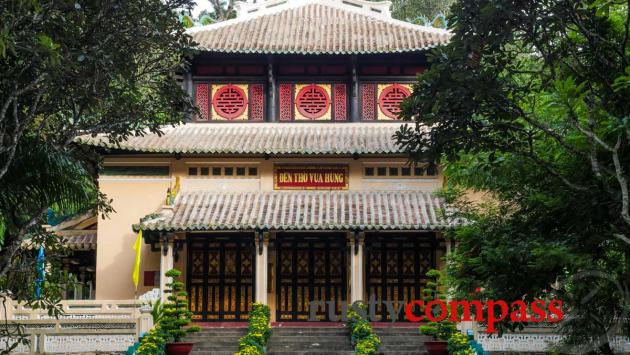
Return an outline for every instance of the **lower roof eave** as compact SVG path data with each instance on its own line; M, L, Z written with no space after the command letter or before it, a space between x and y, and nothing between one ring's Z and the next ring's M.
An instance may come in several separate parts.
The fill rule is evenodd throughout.
M143 229L143 233L192 233L199 234L222 233L245 233L268 232L291 232L295 233L314 232L324 233L355 232L383 233L396 232L438 232L456 229L457 225L434 226L420 227L377 227L373 226L355 227L352 226L331 228L324 226L319 226L299 227L295 226L283 227L268 227L264 226L248 227L212 227L214 226L185 228L173 227L150 227L135 225L133 227L134 232L138 232Z

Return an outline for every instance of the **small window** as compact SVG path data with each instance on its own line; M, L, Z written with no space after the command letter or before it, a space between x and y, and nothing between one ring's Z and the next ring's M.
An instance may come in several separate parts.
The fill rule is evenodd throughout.
M248 175L251 176L257 176L258 174L258 169L255 167L252 167L248 168Z
M220 176L221 174L221 167L213 167L212 170L212 175L215 176Z
M237 167L236 170L236 175L239 176L245 176L246 169L243 167Z
M233 176L234 174L234 168L232 167L225 167L224 170L224 175L227 176Z
M393 179L409 179L430 177L435 178L439 173L439 167L436 165L430 166L425 164L421 165L407 165L403 163L394 162L390 164L381 162L382 166L363 166L363 178Z
M200 175L204 176L208 176L209 174L209 168L207 167L204 167L200 168Z
M197 174L197 168L195 167L192 167L188 168L188 175L191 176L196 176Z

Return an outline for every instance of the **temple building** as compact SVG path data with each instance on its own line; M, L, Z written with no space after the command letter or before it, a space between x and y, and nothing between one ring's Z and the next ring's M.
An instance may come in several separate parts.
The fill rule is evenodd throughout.
M338 314L341 304L372 298L382 301L404 302L420 298L427 270L441 266L440 262L451 246L442 233L456 224L444 216L445 204L433 193L444 185L444 177L439 167L408 163L408 158L395 143L394 134L400 128L399 103L410 94L417 75L427 68L426 51L449 40L449 32L392 19L388 3L357 0L270 0L237 4L237 18L188 30L200 49L189 72L182 76L182 85L195 100L200 113L178 127L164 127L164 134L132 137L116 146L100 137L83 138L82 142L97 147L105 159L99 180L100 190L113 200L114 214L97 222L95 299L133 299L135 294L131 278L135 256L132 246L137 232L142 231L145 242L138 295L165 285L164 272L174 266L183 271L195 321L245 321L253 301L269 304L274 322L306 321L309 317L311 301L333 302ZM331 320L324 306L316 311L317 320ZM391 317L380 304L377 308L379 319L386 321Z

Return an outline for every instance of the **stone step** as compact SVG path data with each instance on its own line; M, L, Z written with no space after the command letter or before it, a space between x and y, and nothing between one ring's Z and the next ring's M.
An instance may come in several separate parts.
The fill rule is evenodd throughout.
M198 355L206 354L219 355L233 355L238 349L238 342L241 337L247 333L247 328L234 328L230 327L222 328L216 327L218 328L204 328L199 332L189 334L184 340L195 343L191 354Z
M230 352L233 354L238 351L238 345L235 344L231 346L217 346L197 347L198 346L193 347L193 352L213 352L211 353L218 352Z
M425 351L425 349L424 344L409 345L409 344L400 345L396 345L388 344L383 343L380 347L381 352L382 351L421 351L419 352Z
M379 349L379 353L383 355L426 355L427 352L424 346L424 341L431 340L432 338L421 334L417 328L402 327L398 328L394 327L389 327L387 328L374 328L375 333L378 335L382 343Z
M268 350L269 354L285 355L310 354L318 354L322 355L327 354L352 354L353 349L350 341L350 337L347 329L338 327L277 327L272 329L272 335L268 344Z
M198 332L192 333L193 334L228 334L241 333L245 333L247 332L247 328L204 328Z
M309 328L301 327L288 327L271 327L275 331L298 332L310 332L325 333L332 332L347 331L348 327L313 327Z
M267 355L354 355L354 351L330 351L308 350L304 350L302 351L268 351Z
M424 341L432 339L431 338L431 337L420 335L406 335L402 334L398 335L386 335L375 333L381 338L386 339L397 340L395 341L402 340L406 340L404 339L413 340Z
M218 352L231 352L231 354L234 354L234 352L238 351L238 344L236 343L237 344L233 344L230 346L198 346L198 344L194 344L196 345L193 347L193 352L209 352L213 353Z
M323 340L325 341L319 342L285 343L271 342L267 346L275 351L280 350L293 350L297 351L313 349L337 350L348 350L352 349L350 341L345 342L341 343L333 343Z
M232 346L232 347L236 344L238 344L238 340L234 341L234 339L213 340L209 341L203 340L200 341L192 339L187 338L186 340L195 344L196 347L213 346Z
M348 332L338 333L323 334L311 333L299 333L301 334L293 333L279 333L273 330L271 332L274 338L306 338L333 337L337 337L348 338Z
M205 334L199 333L195 333L187 335L188 337L195 338L205 338L214 339L225 338L240 337L248 333L244 332L243 333L223 334L213 334L209 333Z
M247 333L236 333L234 334L191 334L187 335L188 338L207 339L219 339L239 337L243 336Z
M382 334L395 333L406 333L404 334L414 333L421 334L418 328L406 328L400 327L402 328L373 328L375 332L384 333Z

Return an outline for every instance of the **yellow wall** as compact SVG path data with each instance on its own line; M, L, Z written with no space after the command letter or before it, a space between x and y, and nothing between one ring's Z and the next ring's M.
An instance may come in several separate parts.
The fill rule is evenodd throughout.
M179 160L168 158L147 158L140 156L118 156L105 158L105 165L170 165L172 174L168 177L102 176L99 181L101 191L113 200L113 206L116 212L111 214L108 219L98 221L98 237L96 283L96 299L128 299L134 297L134 292L131 277L134 260L133 244L136 239L131 226L148 214L159 211L164 202L168 187L174 184L175 177L179 176L182 190L251 191L273 191L273 164L347 164L349 168L349 190L399 190L418 189L426 191L432 191L442 186L443 176L430 177L411 179L407 178L393 179L363 178L364 164L377 163L389 164L406 162L405 158L366 158L362 159L338 158L272 158L268 160L247 158L184 158ZM237 164L248 166L257 166L259 170L259 178L230 178L218 179L210 177L188 177L188 167L204 164ZM138 295L148 291L153 287L143 287L144 271L159 271L159 253L150 251L150 246L144 245L141 267ZM185 273L185 249L180 252L180 258L176 266Z
M144 178L128 177L104 176L99 179L100 190L113 200L112 205L115 210L107 219L99 219L97 237L96 288L96 299L129 299L134 297L134 288L131 278L135 257L133 246L135 239L135 234L132 230L132 225L139 222L140 218L157 210L164 203L165 193L170 183L170 178L148 177ZM150 251L150 245L144 245L142 255L142 266L138 291L138 295L149 291L152 287L143 287L143 270L159 270L159 255Z

